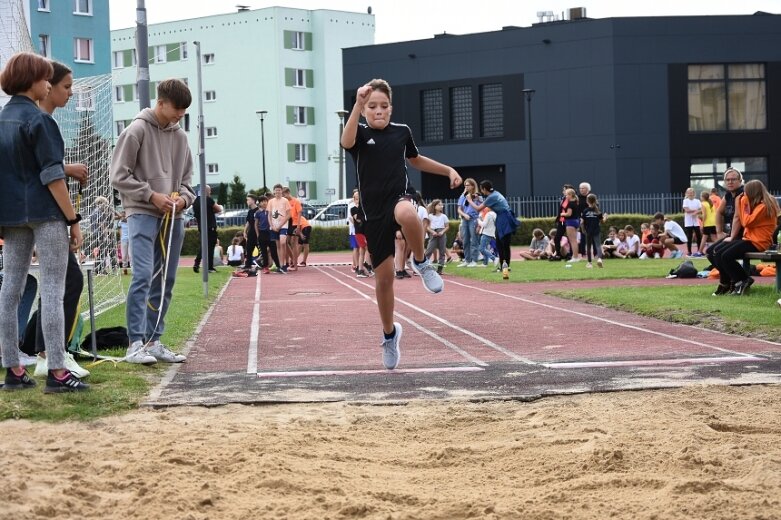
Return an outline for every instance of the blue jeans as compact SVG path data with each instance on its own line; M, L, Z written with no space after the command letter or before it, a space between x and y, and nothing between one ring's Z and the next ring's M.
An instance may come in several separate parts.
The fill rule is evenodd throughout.
M128 334L131 344L135 341L156 341L163 335L165 318L171 298L184 236L183 219L174 219L168 230L173 234L170 248L166 256L168 267L167 277L164 290L162 286L163 268L163 251L158 236L162 229L162 217L139 214L128 216L130 244L133 254L133 270L132 279L127 296L126 314ZM168 248L168 232L163 241Z
M468 263L477 261L479 254L479 238L477 234L477 218L473 218L470 220L462 220L460 226L461 237L463 242L464 256L464 260Z
M483 256L483 263L486 265L494 260L495 256L492 251L490 247L491 241L494 238L487 235L480 235L480 242L479 251Z

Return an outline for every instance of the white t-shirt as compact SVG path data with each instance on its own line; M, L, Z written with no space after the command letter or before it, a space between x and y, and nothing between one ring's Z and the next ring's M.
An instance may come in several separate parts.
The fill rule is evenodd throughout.
M684 225L687 227L699 226L699 218L697 213L690 214L684 210L694 210L701 211L702 207L701 203L698 199L694 198L695 199L684 198L683 202L684 216Z
M356 206L354 200L350 200L347 205L348 235L355 235L355 230L354 223L351 211L352 208Z
M418 206L417 211L418 216L421 222L424 220L429 218L429 214L426 208L427 207L420 205L422 206Z
M446 214L441 213L436 215L428 214L428 219L430 223L429 227L434 230L443 229L447 226L448 222L448 218Z
M664 225L664 229L665 233L672 236L677 238L684 243L686 243L687 239L686 235L682 227L676 222L671 220L669 221L665 221Z
M630 236L628 234L626 237L626 242L629 252L638 252L638 246L640 242L640 239L638 235L635 234Z
M490 211L486 214L484 219L479 219L478 221L482 229L482 234L491 237L495 238L496 232L496 214L494 211Z
M240 245L232 245L228 247L228 261L234 261L241 260L244 253L244 248Z

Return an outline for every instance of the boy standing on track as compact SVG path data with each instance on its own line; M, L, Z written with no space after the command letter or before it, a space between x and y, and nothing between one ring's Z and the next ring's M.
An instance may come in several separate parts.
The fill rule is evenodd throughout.
M375 275L375 290L383 331L383 365L388 369L397 368L400 357L399 345L402 332L401 324L393 321L395 299L393 290L395 233L400 229L413 253L412 267L420 276L426 289L434 294L443 290L443 282L436 269L424 256L424 232L408 192L410 187L405 160L418 170L450 177L450 188L457 188L462 181L458 173L451 167L420 155L413 140L410 128L402 124L391 123L392 101L391 87L385 80L375 79L357 90L356 101L342 134L341 144L355 159L361 204L364 218L364 230ZM365 117L366 124L358 123L361 116Z
M287 199L283 195L283 186L280 184L276 184L273 189L274 193L274 197L268 201L268 215L270 230L270 238L276 247L280 263L279 269L278 273L285 274L288 272L287 259L287 240L290 215L290 205Z
M180 79L168 79L158 83L156 107L142 110L120 136L116 144L110 169L112 186L118 191L127 216L133 260L132 280L127 295L126 313L128 334L130 342L125 361L132 363L151 364L159 361L175 363L185 361L185 356L171 352L159 340L163 333L165 316L170 302L184 236L184 228L181 212L195 201L195 193L191 186L193 163L185 132L178 123L192 102L190 90Z

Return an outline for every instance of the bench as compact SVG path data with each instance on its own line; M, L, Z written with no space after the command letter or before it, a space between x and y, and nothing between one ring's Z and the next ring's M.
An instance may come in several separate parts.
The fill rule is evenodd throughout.
M781 251L767 251L763 252L752 252L744 254L744 267L748 267L749 261L752 260L758 260L764 263L774 263L776 267L776 290L781 292Z

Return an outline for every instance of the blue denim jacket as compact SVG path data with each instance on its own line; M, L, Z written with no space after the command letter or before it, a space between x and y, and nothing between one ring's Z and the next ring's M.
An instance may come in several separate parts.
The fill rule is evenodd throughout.
M64 167L64 144L58 125L51 116L43 111L30 98L16 95L0 111L0 226L16 226L28 223L66 219L47 186L51 182L65 178Z

